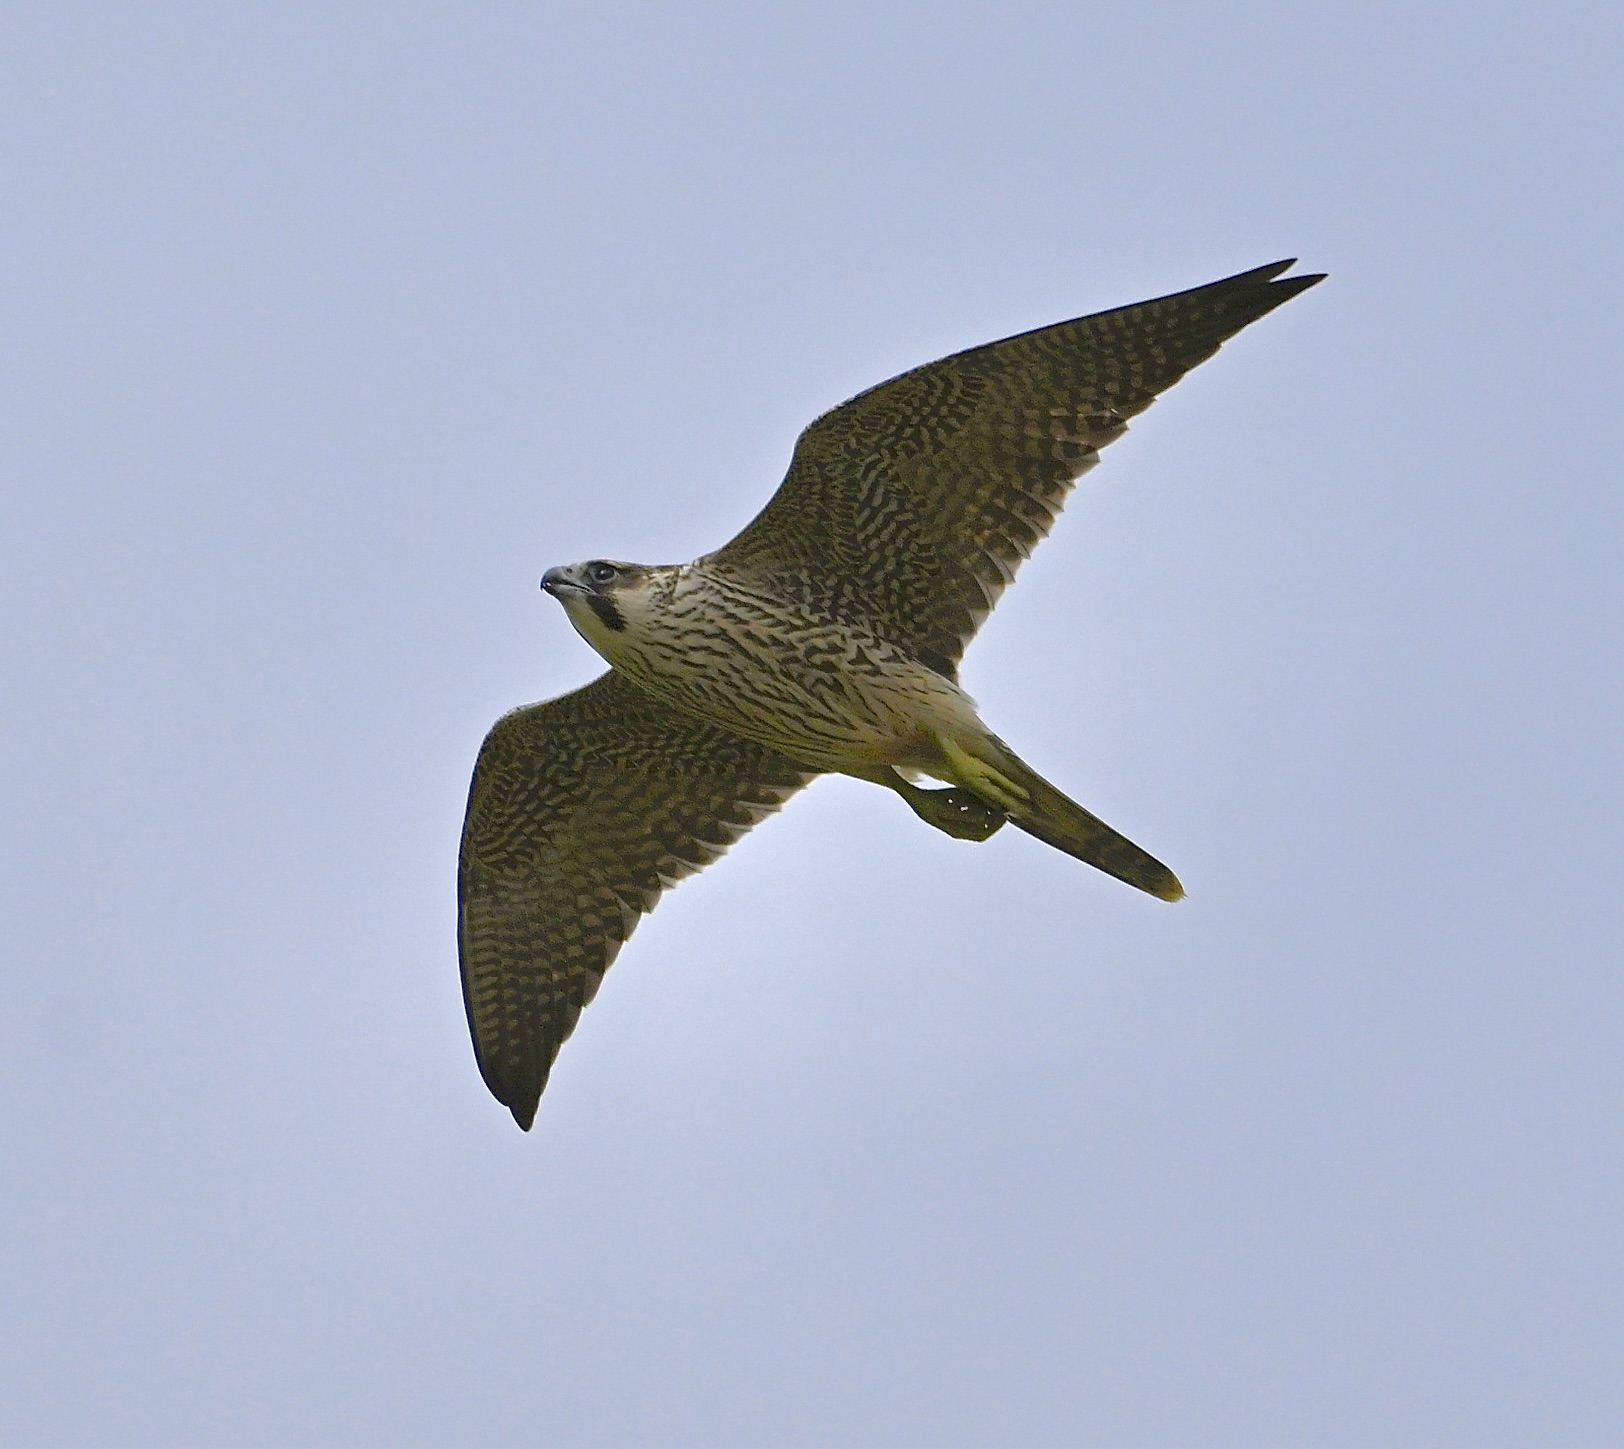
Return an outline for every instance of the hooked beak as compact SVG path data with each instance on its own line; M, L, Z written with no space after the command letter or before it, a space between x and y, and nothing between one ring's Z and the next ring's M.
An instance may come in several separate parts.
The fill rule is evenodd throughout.
M543 591L561 600L568 594L583 594L589 592L572 575L567 567L559 566L548 569L543 575L540 586Z

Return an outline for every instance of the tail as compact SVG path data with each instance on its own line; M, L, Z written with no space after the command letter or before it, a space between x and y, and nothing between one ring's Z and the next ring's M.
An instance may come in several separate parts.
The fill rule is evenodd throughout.
M1151 895L1170 902L1182 899L1185 890L1171 870L1118 832L1057 790L993 737L987 759L974 761L984 769L989 765L1001 779L960 782L976 793L1004 794L999 785L1013 786L1008 797L997 800L1012 823L1041 841ZM991 785L990 792L976 787Z

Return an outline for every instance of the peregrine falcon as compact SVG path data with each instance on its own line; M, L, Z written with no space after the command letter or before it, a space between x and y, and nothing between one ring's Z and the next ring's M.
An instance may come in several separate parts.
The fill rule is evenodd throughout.
M761 513L729 544L688 564L649 566L601 558L547 571L541 584L611 668L575 693L510 712L493 727L478 753L462 836L459 875L459 947L465 1003L480 1072L492 1093L528 1131L554 1059L623 943L666 888L703 867L818 774L838 772L890 788L927 823L959 839L984 840L1006 823L1153 896L1173 902L1184 893L1171 870L1043 780L985 725L956 676L962 652L1025 558L1050 529L1075 481L1157 396L1244 327L1323 278L1284 276L1286 260L1181 293L1041 328L949 356L877 385L818 418L799 437L786 478Z

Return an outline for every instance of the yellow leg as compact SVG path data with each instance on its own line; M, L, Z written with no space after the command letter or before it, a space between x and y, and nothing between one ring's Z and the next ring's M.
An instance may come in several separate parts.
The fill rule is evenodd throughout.
M959 784L1011 813L1018 812L1031 801L1029 793L986 762L971 755L945 736L937 735L936 741Z

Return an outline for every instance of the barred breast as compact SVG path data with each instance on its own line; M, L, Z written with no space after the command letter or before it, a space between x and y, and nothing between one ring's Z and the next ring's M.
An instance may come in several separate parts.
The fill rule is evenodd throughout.
M974 702L953 682L860 625L830 618L786 596L778 580L771 589L746 577L692 563L671 570L663 586L620 601L626 627L594 644L636 686L683 711L724 726L822 771L861 771L882 763L915 768L935 756L926 746L934 734L978 730Z

